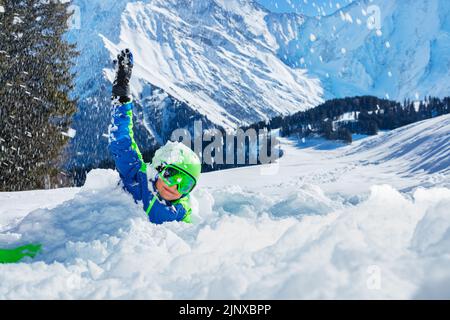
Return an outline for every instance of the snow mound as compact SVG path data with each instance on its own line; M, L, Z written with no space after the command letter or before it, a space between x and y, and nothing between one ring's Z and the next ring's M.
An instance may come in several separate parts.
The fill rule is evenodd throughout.
M450 272L443 266L448 266L450 222L447 218L445 208L449 206L450 190L443 188L419 189L409 197L386 185L373 187L369 196L355 206L330 198L316 186L305 186L296 197L291 194L268 197L260 193L243 190L239 187L201 188L193 194L202 215L195 224L170 223L159 226L150 224L141 208L118 184L119 178L116 172L109 170L94 170L89 173L87 183L73 198L52 209L40 209L32 212L16 225L3 233L1 246L26 242L43 242L44 251L37 260L13 265L0 265L0 299L25 298L31 299L46 298L130 299L137 298L164 299L345 298L408 298L427 293L425 284L432 277L427 271L429 266L441 267L441 278L449 280ZM311 210L301 204L312 200L319 209ZM448 297L448 290L440 293Z
M421 198L423 202L428 201L434 204L427 208L423 220L420 221L417 226L412 241L412 247L418 252L429 255L449 254L450 242L450 216L448 213L448 209L450 206L450 194L448 193L448 189L437 189L433 199L428 200L429 196L422 190L417 191L416 197ZM442 201L434 201L439 198L446 199Z

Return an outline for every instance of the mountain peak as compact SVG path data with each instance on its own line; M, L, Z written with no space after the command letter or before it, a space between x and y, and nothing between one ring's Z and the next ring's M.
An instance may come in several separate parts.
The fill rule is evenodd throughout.
M321 88L319 82L307 76L304 70L290 68L280 60L276 53L278 45L276 38L272 35L265 19L268 12L260 9L252 2L243 0L202 2L187 0L158 1L147 3L129 3L122 16L120 42L116 44L104 36L105 47L114 55L119 48L129 47L136 55L136 63L133 86L135 96L139 97L147 84L151 84L160 88L180 101L185 101L196 110L218 125L231 128L240 125L268 119L274 116L293 112L310 108L321 102ZM234 13L231 17L230 10Z

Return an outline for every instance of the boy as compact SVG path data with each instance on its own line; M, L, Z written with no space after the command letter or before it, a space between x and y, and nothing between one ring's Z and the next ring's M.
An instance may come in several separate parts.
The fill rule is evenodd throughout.
M191 222L191 209L189 203L189 194L196 185L201 173L201 164L199 158L191 149L180 143L169 142L156 153L151 165L144 162L141 154L134 139L133 130L132 111L133 105L130 95L129 83L133 67L133 55L127 48L119 54L116 62L116 75L112 90L112 123L109 128L109 149L114 159L118 171L125 189L132 194L135 201L141 201L150 221L156 224L173 221Z

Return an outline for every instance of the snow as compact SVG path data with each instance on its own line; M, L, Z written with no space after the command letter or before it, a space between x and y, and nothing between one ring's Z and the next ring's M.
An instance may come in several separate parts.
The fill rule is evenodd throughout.
M446 115L400 128L394 131L384 133L378 136L368 139L351 150L348 154L358 155L359 153L363 152L367 155L367 159L374 163L380 163L391 166L400 172L411 174L420 173L430 174L441 172L446 174L450 173L450 116Z
M158 167L164 163L169 164L182 163L183 161L182 157L183 153L188 153L192 152L190 148L183 144L184 143L168 141L164 146L158 149L152 159L151 166L153 168L148 168L147 174L150 176L154 176ZM197 163L201 163L199 159Z
M74 138L76 135L76 130L72 128L69 128L67 132L62 132L62 135L72 138Z
M12 25L19 24L23 23L23 21L20 17L16 16L15 15L12 23L14 24Z
M355 113L356 115L356 119L359 116L360 112L358 111L354 112L349 112L345 113L338 117L339 118L335 121L333 122L344 122L355 121ZM369 113L370 115L370 112Z
M0 299L26 298L71 299L134 299L335 299L382 299L449 298L450 222L447 209L450 204L450 145L450 116L443 116L379 135L359 140L351 146L329 141L327 148L320 148L321 141L282 139L282 148L286 154L278 162L273 175L267 175L267 166L248 167L203 174L199 186L193 193L195 224L170 223L159 226L149 223L140 205L121 189L117 172L110 170L92 170L83 188L12 193L0 193L0 247L26 242L42 242L45 250L36 260L14 265L0 265Z
M214 123L229 129L234 129L237 124L248 124L263 120L267 120L272 116L308 109L322 102L322 88L318 80L307 75L306 71L287 66L277 55L280 41L286 44L297 36L296 30L301 21L298 17L291 21L282 15L270 15L267 11L247 0L236 0L201 2L189 0L185 2L156 0L148 3L128 3L121 17L120 32L120 42L101 35L105 48L111 53L111 60L121 48L129 47L135 55L135 64L132 88L134 97L140 97L149 84L162 89L168 94L180 101L185 101L198 112L205 115ZM109 81L113 81L113 71L107 68L103 71ZM230 19L229 15L230 11L243 20Z
M321 81L327 99L368 94L383 97L387 91L391 98L400 101L406 98L414 98L414 93L419 90L432 96L445 97L450 92L448 66L450 59L450 40L448 18L450 11L450 2L446 0L428 0L412 2L402 1L375 0L371 1L356 1L335 13L319 19L309 18L301 26L297 37L281 50L282 54L287 56L286 63L295 67L299 57L304 57L310 74L317 76ZM365 22L371 19L378 21L380 29L368 28ZM374 12L366 13L369 6L373 8L381 8L379 17L373 16ZM385 77L387 65L395 77ZM343 66L348 70L341 78L338 73ZM308 37L313 33L318 39L312 43ZM359 19L362 23L350 23L350 18ZM346 51L346 55L338 54L343 47ZM329 78L325 77L326 72L330 74Z
M2 6L0 6L0 13L4 13L5 12L5 8Z
M30 212L40 208L50 208L55 207L67 200L72 199L79 190L78 188L60 188L52 191L50 196L49 191L41 190L34 191L14 192L0 192L0 232L7 226L21 219Z
M380 0L341 3L342 9L319 19L293 13L283 14L269 12L249 1L233 0L207 1L181 0L161 0L145 1L115 0L111 6L102 1L74 0L74 5L79 6L83 18L82 29L69 30L69 39L76 41L81 54L76 63L76 95L80 97L79 110L74 120L74 128L79 132L71 142L70 154L74 156L71 165L89 166L108 157L102 141L85 142L103 134L103 113L91 113L93 106L104 112L109 108L109 89L113 74L110 63L112 56L125 46L130 47L136 54L136 68L132 83L134 98L143 105L143 122L151 137L162 143L173 128L160 133L157 124L167 113L158 109L169 110L176 100L185 104L187 108L206 116L210 122L228 129L235 129L237 124L243 125L310 108L321 103L323 99L360 95L373 95L402 101L404 97L414 98L416 91L426 95L444 97L450 92L448 66L450 62L450 40L448 19L450 7L448 0L428 0L415 2ZM381 9L379 37L376 30L367 28L367 20L372 18L368 6L377 6ZM162 91L168 99L153 99L153 93ZM84 128L89 121L96 123L97 130ZM84 156L76 156L81 150Z

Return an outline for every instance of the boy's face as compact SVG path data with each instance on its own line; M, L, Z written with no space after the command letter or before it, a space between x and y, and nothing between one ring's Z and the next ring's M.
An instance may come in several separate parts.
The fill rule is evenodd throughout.
M177 188L177 184L171 187L167 186L162 179L157 179L156 183L156 187L159 193L162 197L163 198L168 201L174 201L180 199L182 196L182 194L178 192Z

